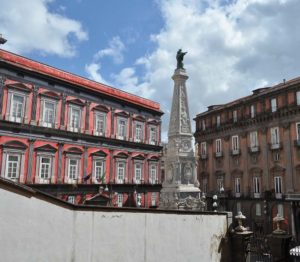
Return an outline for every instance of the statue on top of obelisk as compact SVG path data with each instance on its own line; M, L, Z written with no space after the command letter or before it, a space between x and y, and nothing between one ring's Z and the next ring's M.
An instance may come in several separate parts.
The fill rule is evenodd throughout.
M185 82L188 78L186 71L183 67L183 59L187 52L183 52L180 48L176 55L177 67L172 78L174 81L174 87L169 125L167 149L164 157L165 165L165 179L163 182L163 187L161 191L160 208L167 209L185 209L202 210L205 206L204 202L202 201L197 177L196 166L197 162L194 154L193 145L193 135L191 130L191 126L188 105L188 100Z

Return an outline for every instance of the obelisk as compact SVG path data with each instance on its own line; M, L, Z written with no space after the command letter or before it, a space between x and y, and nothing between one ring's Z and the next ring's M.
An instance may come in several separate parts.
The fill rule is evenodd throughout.
M191 130L191 123L189 113L187 92L186 91L186 81L188 78L186 71L183 67L183 58L186 53L183 53L180 48L177 54L177 67L172 78L174 81L174 87L171 112L170 116L167 147L166 154L164 157L165 165L165 178L160 196L160 208L165 209L184 209L203 210L204 202L201 201L200 191L196 173L196 160L192 144L193 142L193 136Z

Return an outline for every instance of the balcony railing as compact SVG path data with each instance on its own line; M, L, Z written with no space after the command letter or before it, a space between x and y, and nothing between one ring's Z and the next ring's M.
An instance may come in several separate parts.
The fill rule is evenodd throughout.
M249 153L258 153L260 150L259 146L255 146L247 148L249 149Z
M277 150L281 148L282 147L281 143L270 143L270 150Z
M208 155L206 154L201 154L201 159L204 160L208 158Z
M219 152L215 152L215 157L218 158L223 156L223 152L221 151Z
M231 152L232 155L239 155L241 151L239 150L241 149L232 149Z

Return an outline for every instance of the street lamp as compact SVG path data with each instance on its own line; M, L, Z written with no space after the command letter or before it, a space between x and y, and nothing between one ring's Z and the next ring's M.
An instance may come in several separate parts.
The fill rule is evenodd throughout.
M213 211L216 212L217 212L218 205L217 200L218 200L218 196L217 195L213 195L213 202L212 207L213 205Z
M4 44L8 41L6 39L2 37L2 34L0 34L0 44Z

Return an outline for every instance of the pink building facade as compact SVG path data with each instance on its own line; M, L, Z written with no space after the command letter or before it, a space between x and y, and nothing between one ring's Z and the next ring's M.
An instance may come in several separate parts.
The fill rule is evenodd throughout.
M111 205L118 206L132 206L151 207L157 206L161 184L160 160L161 154L160 138L161 128L161 112L159 104L105 85L98 83L28 59L0 49L0 163L1 177L32 186L56 196L74 203L80 204L92 198L99 193L99 188L108 198Z

